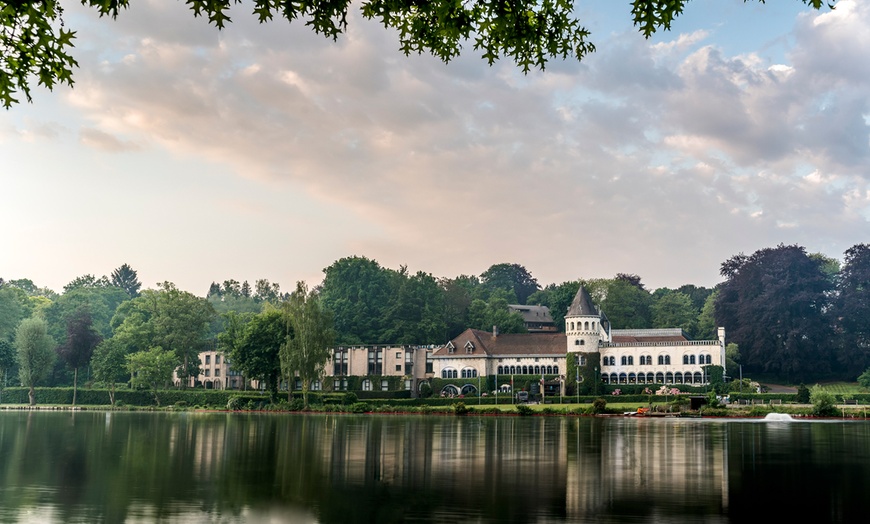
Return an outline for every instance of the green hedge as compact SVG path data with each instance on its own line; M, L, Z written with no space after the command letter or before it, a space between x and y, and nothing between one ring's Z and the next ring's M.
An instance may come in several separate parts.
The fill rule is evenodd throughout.
M184 402L189 406L200 406L220 408L225 408L230 397L241 395L248 399L268 400L268 396L255 392L231 390L208 390L196 388L182 390L165 390L158 392L161 406L173 405L179 402ZM72 405L73 388L35 388L36 404ZM116 389L115 394L116 403L135 406L150 406L155 405L153 394L147 390ZM77 405L109 405L109 391L105 389L85 389L80 388L77 392ZM2 404L28 404L28 388L20 387L11 387L3 389L2 398Z

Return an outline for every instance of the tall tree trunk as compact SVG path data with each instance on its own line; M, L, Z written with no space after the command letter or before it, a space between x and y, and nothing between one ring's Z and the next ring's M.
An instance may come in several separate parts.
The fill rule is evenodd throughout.
M114 382L111 382L109 391L110 401L111 406L114 408L115 404L115 387Z
M29 388L29 402L30 406L34 406L36 405L35 394L35 389L33 385L32 384Z
M76 405L77 391L77 374L78 368L74 368L74 391L72 403L72 407Z

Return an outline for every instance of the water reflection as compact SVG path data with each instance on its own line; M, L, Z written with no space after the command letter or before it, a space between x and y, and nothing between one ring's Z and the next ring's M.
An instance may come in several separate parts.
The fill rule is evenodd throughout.
M0 521L67 522L83 521L358 522L691 522L726 522L758 518L759 507L776 502L779 517L843 522L861 519L862 488L870 478L870 427L865 423L830 423L632 419L415 416L396 416L119 413L52 413L0 412Z

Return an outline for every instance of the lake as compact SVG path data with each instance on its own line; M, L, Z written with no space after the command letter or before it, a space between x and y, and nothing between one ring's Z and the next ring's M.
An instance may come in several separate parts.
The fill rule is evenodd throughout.
M755 420L558 417L480 417L379 415L0 411L0 522L307 522L340 523L438 522L544 523L551 522L751 522L776 517L775 521L867 522L864 494L870 482L870 423L829 421L768 422Z

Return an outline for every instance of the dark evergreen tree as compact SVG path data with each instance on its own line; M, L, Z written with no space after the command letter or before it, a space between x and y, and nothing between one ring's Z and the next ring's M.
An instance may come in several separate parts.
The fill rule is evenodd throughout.
M722 264L721 273L726 279L719 291L715 306L715 314L718 324L726 328L729 339L739 344L742 364L747 371L771 373L786 381L815 380L831 372L833 360L832 333L826 315L832 284L823 271L819 261L809 257L803 247L779 245L775 248L764 248L749 256L742 254L736 255Z
M844 264L839 274L837 295L834 302L833 311L834 323L838 333L840 348L838 362L842 374L852 380L870 366L870 244L858 244L847 250L844 257Z
M137 272L125 263L113 271L111 275L111 284L122 289L132 298L138 297L141 284L138 279Z

